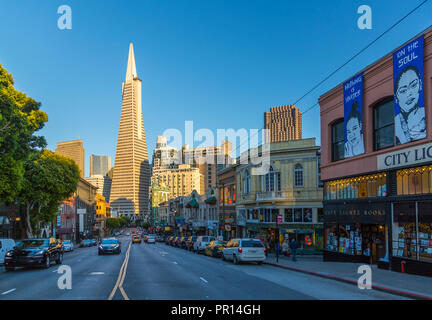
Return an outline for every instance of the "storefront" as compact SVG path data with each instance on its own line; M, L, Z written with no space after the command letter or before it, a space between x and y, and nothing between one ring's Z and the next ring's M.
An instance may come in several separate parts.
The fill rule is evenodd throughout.
M324 261L345 261L371 263L375 264L379 261L388 260L388 254L390 245L389 228L391 216L391 206L390 202L382 201L360 200L342 201L338 203L325 203L324 208Z

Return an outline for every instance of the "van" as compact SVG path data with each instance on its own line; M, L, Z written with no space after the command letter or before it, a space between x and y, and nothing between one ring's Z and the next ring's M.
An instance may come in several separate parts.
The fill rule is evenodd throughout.
M0 264L4 264L4 260L6 253L14 249L15 247L15 241L12 239L4 238L0 238Z
M226 246L222 252L222 260L232 260L235 265L241 262L255 262L261 264L265 261L266 257L266 250L263 243L259 239L249 238L242 238L238 239L233 239L228 242Z
M197 253L199 253L203 252L206 247L212 241L217 239L213 236L198 236L198 237L194 244L193 251Z

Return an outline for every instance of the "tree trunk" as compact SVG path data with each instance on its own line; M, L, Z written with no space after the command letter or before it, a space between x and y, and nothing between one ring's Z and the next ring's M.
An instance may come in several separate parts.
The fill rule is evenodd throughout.
M25 226L27 238L33 238L33 232L30 219L30 210L32 209L33 205L30 203L26 203L26 209Z

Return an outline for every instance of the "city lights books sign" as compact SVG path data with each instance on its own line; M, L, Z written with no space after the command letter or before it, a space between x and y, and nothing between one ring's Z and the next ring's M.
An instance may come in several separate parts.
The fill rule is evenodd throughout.
M393 54L394 101L395 111L395 128L396 144L402 144L421 139L426 137L426 127L424 101L423 78L424 35L408 43L408 44Z
M362 125L362 113L363 91L363 73L362 73L344 83L344 129L345 127L344 136L344 157L346 158L356 156L364 153L364 145Z

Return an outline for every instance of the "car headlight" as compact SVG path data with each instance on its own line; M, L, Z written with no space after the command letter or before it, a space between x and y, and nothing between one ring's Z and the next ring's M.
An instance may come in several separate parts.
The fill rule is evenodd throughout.
M44 251L42 250L40 251L39 251L33 254L36 256L45 254L44 253Z
M101 246L100 244L99 249L103 249L102 244Z
M7 258L8 257L11 257L12 255L12 251L10 251L6 253Z

